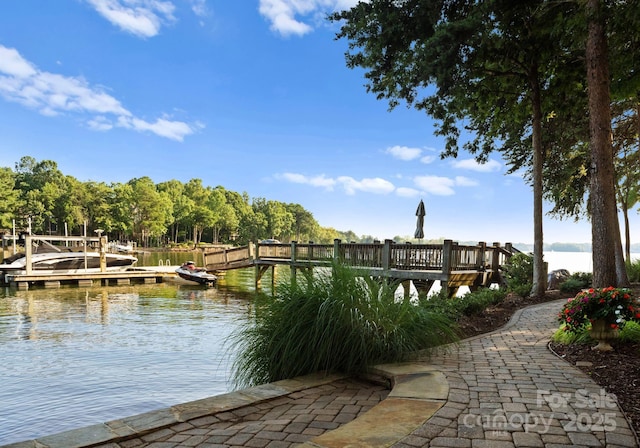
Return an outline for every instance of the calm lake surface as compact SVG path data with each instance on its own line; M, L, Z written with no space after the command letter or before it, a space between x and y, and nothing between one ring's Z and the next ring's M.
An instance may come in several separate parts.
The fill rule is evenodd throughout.
M167 284L99 287L89 288L34 289L26 291L0 287L0 445L16 442L133 415L231 391L230 372L233 356L223 342L246 319L253 292L253 269L229 271L214 288L190 287ZM572 272L591 272L591 253L545 252L549 270L564 268ZM139 265L178 265L190 258L202 265L201 255L189 253L141 254ZM271 282L268 276L262 280L266 291ZM286 279L287 271L285 267L278 275Z
M26 440L158 409L231 391L230 370L233 356L224 340L246 319L253 292L253 270L238 270L221 277L216 288L195 287L169 284L94 287L90 288L70 287L22 291L0 287L0 445ZM189 254L180 254L180 258L191 259Z

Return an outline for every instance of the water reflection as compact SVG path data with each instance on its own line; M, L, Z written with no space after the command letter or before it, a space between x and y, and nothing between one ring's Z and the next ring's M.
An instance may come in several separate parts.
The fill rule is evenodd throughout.
M0 288L0 379L0 445L15 442L114 419L230 391L229 373L232 356L222 342L246 317L250 306L252 274L238 272L226 277L217 288L187 287L168 284L102 287L19 290Z

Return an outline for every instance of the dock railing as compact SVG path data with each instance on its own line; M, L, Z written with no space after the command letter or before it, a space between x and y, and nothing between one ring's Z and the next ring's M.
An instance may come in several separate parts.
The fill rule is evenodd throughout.
M232 269L236 267L265 264L327 265L333 262L340 262L356 268L378 268L384 270L416 270L445 272L460 271L483 271L489 269L498 270L512 254L512 248L510 243L502 247L498 242L490 246L481 241L476 245L461 245L448 239L441 244L425 244L395 243L392 239L377 243L344 243L337 238L333 244L298 243L294 241L290 243L251 243L247 246L232 249L222 248L204 254L205 264L209 270L221 269Z

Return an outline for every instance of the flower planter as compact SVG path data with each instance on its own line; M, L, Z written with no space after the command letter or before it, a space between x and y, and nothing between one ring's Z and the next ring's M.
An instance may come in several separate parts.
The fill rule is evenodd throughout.
M617 328L613 328L611 322L606 319L596 319L591 322L593 323L589 332L591 337L597 341L598 341L598 345L592 348L595 350L604 351L610 351L614 349L610 344L610 342L618 338L619 332Z

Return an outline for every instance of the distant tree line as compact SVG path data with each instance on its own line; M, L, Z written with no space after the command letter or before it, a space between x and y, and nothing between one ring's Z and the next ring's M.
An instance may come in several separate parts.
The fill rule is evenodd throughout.
M56 162L49 160L38 161L32 157L24 156L16 163L14 169L0 166L0 231L11 233L14 221L18 232L30 230L32 234L47 235L81 235L86 230L89 236L100 228L111 240L134 241L143 247L207 243L245 244L250 241L273 238L286 242L293 240L304 242L331 243L337 238L346 241L369 241L372 237L359 238L353 231L343 232L319 225L312 213L299 204L281 202L260 197L250 198L246 192L240 193L228 190L221 186L204 186L201 179L192 179L185 183L174 179L156 184L148 177L135 178L125 183L109 183L94 181L83 182L60 171Z

